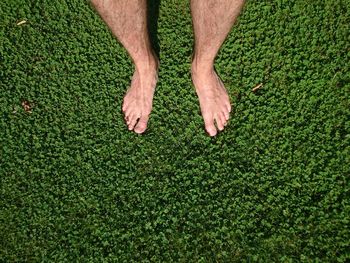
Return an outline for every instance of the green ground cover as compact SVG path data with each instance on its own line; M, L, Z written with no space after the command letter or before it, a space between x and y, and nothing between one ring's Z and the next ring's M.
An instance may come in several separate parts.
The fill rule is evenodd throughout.
M345 261L350 259L349 132L349 50L349 2L339 0L249 1L217 58L217 70L228 88L234 107L234 113L226 130L213 139L205 134L197 100L190 78L189 70L193 41L188 0L161 1L158 22L158 31L161 65L159 80L148 132L143 137L127 131L122 119L121 100L133 70L131 61L100 19L85 1L41 1L7 0L0 3L0 261L101 262L129 262L133 261L166 262L270 262ZM262 82L264 86L254 93L251 89ZM26 24L16 25L25 18Z

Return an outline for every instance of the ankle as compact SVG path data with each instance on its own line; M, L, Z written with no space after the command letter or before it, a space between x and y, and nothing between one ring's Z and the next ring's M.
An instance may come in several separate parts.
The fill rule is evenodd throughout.
M141 57L136 60L135 59L134 65L135 63L135 70L139 72L140 73L148 73L151 71L157 71L159 66L159 60L156 55L152 52L152 54L148 54Z
M214 61L212 60L199 60L195 58L194 58L191 65L191 71L192 75L197 76L199 76L211 74L214 72Z

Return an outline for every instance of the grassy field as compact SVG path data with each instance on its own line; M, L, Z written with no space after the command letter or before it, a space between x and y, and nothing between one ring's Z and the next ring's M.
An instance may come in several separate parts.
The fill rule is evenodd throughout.
M141 136L127 131L121 112L122 98L134 69L129 58L87 2L78 0L62 1L41 1L5 0L0 3L0 262L276 262L344 262L350 259L350 181L350 168L349 41L350 7L346 0L274 0L249 1L217 58L216 68L228 89L234 106L234 112L226 130L213 139L206 135L189 70L193 43L189 2L185 0L161 0L158 21L158 40L153 41L160 49L161 70L148 132ZM264 84L256 93L251 90L260 83ZM152 36L156 29L153 22Z

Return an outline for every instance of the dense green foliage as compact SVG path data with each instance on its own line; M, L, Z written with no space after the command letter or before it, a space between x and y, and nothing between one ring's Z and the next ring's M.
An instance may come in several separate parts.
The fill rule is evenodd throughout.
M262 262L349 261L350 231L349 165L350 161L349 54L349 4L344 0L275 0L249 1L217 58L217 70L228 88L234 107L234 113L226 130L213 139L205 134L197 100L191 81L189 71L193 41L188 0L161 0L158 23L158 31L161 65L159 80L148 132L141 136L127 131L120 108L124 92L128 85L133 69L130 59L89 5L83 1L39 1L7 0L0 3L0 261L130 262L143 260L153 262L228 262L257 261ZM262 82L264 86L254 93L251 89ZM26 23L16 25L25 18Z

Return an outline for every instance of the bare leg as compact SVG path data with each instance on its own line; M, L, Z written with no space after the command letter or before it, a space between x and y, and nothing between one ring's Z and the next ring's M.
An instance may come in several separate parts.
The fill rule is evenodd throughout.
M199 98L202 115L205 123L205 127L210 136L215 136L217 133L217 129L221 131L227 123L231 107L228 94L222 82L214 70L214 61L219 49L223 43L232 27L244 4L244 0L191 0L191 9L194 29L195 41L195 47L192 65L192 78L197 94ZM217 128L214 126L215 121Z
M92 0L91 2L114 34L126 49L131 57L135 65L135 71L133 75L130 87L126 93L123 103L123 110L126 122L129 130L133 130L137 133L142 133L146 130L148 121L152 108L153 97L157 79L158 61L151 47L147 26L147 11L146 0Z

